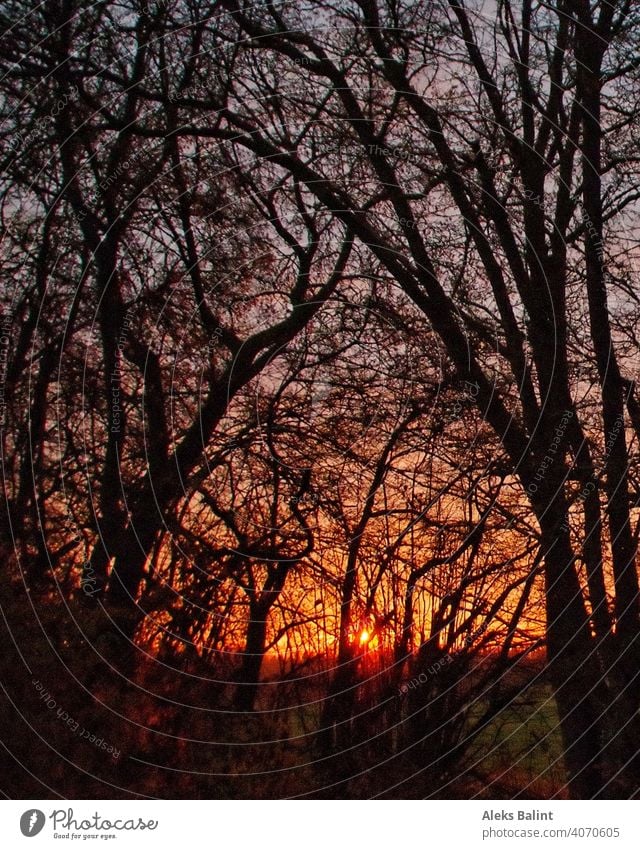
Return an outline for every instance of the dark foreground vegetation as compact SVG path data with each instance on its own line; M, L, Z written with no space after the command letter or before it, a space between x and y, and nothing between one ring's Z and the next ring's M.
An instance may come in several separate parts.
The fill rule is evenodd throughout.
M253 714L235 713L232 689L205 663L186 663L181 657L143 660L128 681L107 666L119 653L100 638L98 618L84 620L89 642L79 639L75 625L60 626L65 617L82 617L83 611L75 603L65 612L56 603L41 611L39 626L20 592L13 588L7 618L21 652L12 646L2 657L3 700L1 729L12 755L2 753L3 791L13 798L268 798L563 798L567 794L556 708L544 671L544 659L538 655L524 659L495 685L497 657L491 651L477 660L477 668L463 674L458 658L428 684L431 716L416 712L407 695L391 687L381 658L366 659L354 700L356 710L344 733L323 727L323 706L331 665L327 658L313 658L305 666L306 678L289 671L283 678L276 663L266 664L264 683ZM33 637L40 626L49 634L51 644Z

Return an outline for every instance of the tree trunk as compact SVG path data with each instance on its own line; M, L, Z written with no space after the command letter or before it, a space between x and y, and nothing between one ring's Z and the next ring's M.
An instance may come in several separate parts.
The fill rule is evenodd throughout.
M559 463L548 472L540 492L532 500L540 527L545 569L547 671L553 687L564 741L565 759L571 796L580 799L595 797L602 789L602 749L601 702L598 698L600 672L595 642L591 635L590 619L584 604L567 525L567 509L563 487L564 463Z
M248 625L244 652L243 652L234 701L236 710L243 712L253 711L258 693L261 667L264 658L267 628L268 608L264 610L264 605L258 604L250 605L250 620Z

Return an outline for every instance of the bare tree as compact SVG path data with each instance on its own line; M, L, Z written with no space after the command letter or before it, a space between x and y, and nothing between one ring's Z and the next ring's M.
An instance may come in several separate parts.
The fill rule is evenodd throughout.
M250 71L273 56L286 73L265 73L252 79L259 99L210 101L223 119L215 128L193 120L188 133L228 140L290 174L347 224L419 307L440 338L460 378L477 386L476 402L503 445L539 522L546 574L549 672L555 685L574 793L584 796L613 791L603 770L604 721L591 654L601 652L604 664L616 670L610 701L628 729L634 725L633 706L626 697L630 670L621 659L632 655L637 633L637 580L629 531L624 429L620 416L623 384L615 372L602 262L596 255L602 242L602 124L598 79L609 45L626 33L628 6L609 3L596 20L587 5L534 9L530 3L500 5L493 20L476 23L458 1L429 8L388 6L374 2L346 4L334 13L337 25L322 36L313 35L306 13L270 8L253 14L231 0L225 4L237 24L244 54L237 68ZM592 334L600 364L602 430L613 442L607 457L608 516L616 594L615 622L628 622L621 630L611 622L604 642L594 645L567 526L566 482L572 465L583 466L585 437L569 384L568 339L570 314L567 297L579 283L581 268L585 270ZM440 208L456 232L458 262L451 262L454 236L435 244L429 221ZM587 546L594 609L602 611L602 560ZM291 124L309 99L320 105L322 120L294 131ZM497 393L490 378L491 342L510 381ZM488 56L480 40L483 28L494 33L501 50ZM454 56L459 68L448 68L450 83L443 81L439 56ZM468 276L472 268L482 274L484 304L478 304L477 282ZM599 529L595 500L588 503L590 529ZM334 138L339 153L313 155ZM632 196L618 197L612 216L624 209ZM595 37L603 46L583 63ZM541 90L535 79L542 72L551 85ZM433 35L425 41L421 35L429 23ZM516 226L524 227L524 241L518 241ZM392 234L385 229L391 215Z

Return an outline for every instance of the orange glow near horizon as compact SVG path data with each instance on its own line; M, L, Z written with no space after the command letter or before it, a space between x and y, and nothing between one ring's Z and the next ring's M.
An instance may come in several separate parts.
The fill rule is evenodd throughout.
M371 637L369 631L365 629L361 632L360 637L360 643L364 645L368 643Z

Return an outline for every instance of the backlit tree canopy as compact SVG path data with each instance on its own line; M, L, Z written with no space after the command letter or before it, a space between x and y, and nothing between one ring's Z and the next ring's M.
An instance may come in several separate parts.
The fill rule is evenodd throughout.
M3 587L10 628L38 671L54 660L72 681L69 713L92 710L84 688L100 693L96 718L127 751L120 763L104 765L69 739L49 757L61 787L77 796L73 776L60 777L64 756L126 794L415 796L536 793L630 798L639 787L640 617L638 573L640 397L638 391L638 10L628 1L359 0L271 2L164 0L152 3L13 0L0 11L2 211L2 408L2 456L7 515ZM7 655L8 693L34 725L45 722L25 665ZM135 756L149 746L158 769L181 765L179 790L154 783ZM13 754L33 772L35 738ZM205 776L229 775L214 787Z

